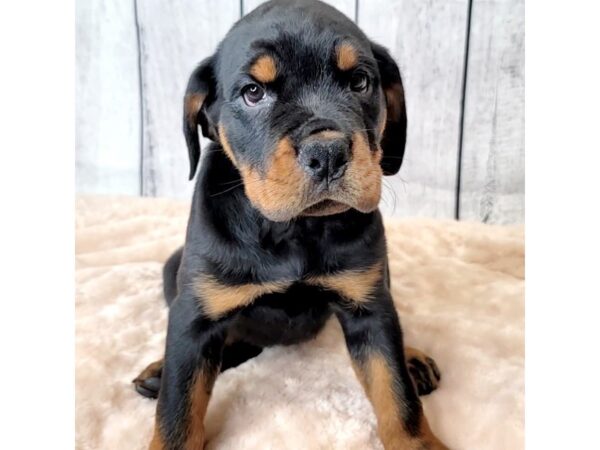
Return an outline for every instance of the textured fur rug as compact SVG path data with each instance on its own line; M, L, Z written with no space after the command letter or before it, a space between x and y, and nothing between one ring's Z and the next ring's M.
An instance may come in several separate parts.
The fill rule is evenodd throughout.
M408 344L433 355L443 373L439 389L422 401L432 428L452 449L519 449L524 447L524 243L522 227L501 227L468 223L416 219L387 222L393 293ZM76 229L76 445L78 449L142 450L149 443L156 402L138 396L130 381L149 363L162 357L167 312L161 293L161 264L183 241L189 204L155 199L82 197L77 200ZM304 345L268 349L254 359L219 376L206 418L208 449L341 449L380 449L373 412L353 373L338 324L332 319L318 339Z

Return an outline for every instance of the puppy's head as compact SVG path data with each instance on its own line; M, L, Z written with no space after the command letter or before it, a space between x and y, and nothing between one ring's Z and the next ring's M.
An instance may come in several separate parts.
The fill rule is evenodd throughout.
M306 1L300 2L276 1L267 3L238 22L225 38L214 55L202 62L190 77L184 101L184 130L190 157L190 178L194 177L200 154L197 126L201 126L204 135L219 143L242 177L246 194L255 207L271 220L282 221L303 215L330 215L354 208L362 212L375 211L380 200L382 176L395 174L401 166L406 138L406 115L402 82L398 67L385 49L369 41L356 25L336 10L319 2Z

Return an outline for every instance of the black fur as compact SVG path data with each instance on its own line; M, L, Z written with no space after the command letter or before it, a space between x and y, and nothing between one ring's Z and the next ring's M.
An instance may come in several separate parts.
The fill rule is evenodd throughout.
M383 143L383 165L386 174L396 173L401 165L406 137L406 113L388 121L383 138L375 131L385 100L382 89L401 82L399 70L385 49L370 42L355 24L334 9L320 2L280 0L266 3L237 23L212 57L205 59L191 76L186 95L201 95L205 99L198 111L184 110L184 130L189 152L191 178L195 174L200 156L197 126L214 142L207 150L197 178L184 248L173 254L164 267L164 293L170 308L164 367L162 373L157 422L167 448L182 448L187 433L190 383L199 369L211 372L232 367L258 354L263 346L293 344L313 338L333 314L340 320L351 356L360 364L375 353L383 356L394 374L393 390L404 407L401 413L409 432L417 436L422 411L405 363L400 325L390 296L384 228L379 210L363 213L351 208L340 214L314 217L300 215L279 223L268 219L247 197L238 167L225 154L219 140L218 127L225 127L236 162L263 170L271 149L283 135L290 136L295 144L306 137L308 127L348 131L365 130L370 144ZM199 276L208 274L225 286L290 281L292 286L283 293L263 295L248 306L236 309L215 320L204 314L202 293L192 288ZM350 305L335 292L305 284L308 277L368 269L379 262L384 271L373 298L359 307ZM241 97L244 85L253 81L245 72L261 54L273 55L278 63L278 79L267 87L268 101L260 107L248 108ZM348 90L348 74L335 69L335 45L348 40L359 51L360 69L369 74L370 91L359 95Z

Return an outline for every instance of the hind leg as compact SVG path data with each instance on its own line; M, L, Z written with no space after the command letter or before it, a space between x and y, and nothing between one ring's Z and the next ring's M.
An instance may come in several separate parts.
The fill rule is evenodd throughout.
M169 307L176 297L178 292L177 283L177 277L183 254L183 247L177 250L168 258L163 267L163 292L167 304Z
M163 359L152 363L137 376L133 381L136 391L143 396L150 398L157 398L160 387L163 364ZM181 263L183 252L183 246L177 250L168 258L163 267L163 292L167 304L169 307L177 295L177 274Z
M405 357L410 376L417 391L419 396L425 396L436 390L441 379L441 374L436 363L431 357L416 349L409 347L405 347Z
M148 398L157 398L160 388L163 363L162 359L152 363L137 376L133 381L136 391L141 395ZM241 341L235 341L225 346L223 350L222 362L220 371L222 372L228 369L236 367L246 361L256 356L262 352L262 347L258 347Z

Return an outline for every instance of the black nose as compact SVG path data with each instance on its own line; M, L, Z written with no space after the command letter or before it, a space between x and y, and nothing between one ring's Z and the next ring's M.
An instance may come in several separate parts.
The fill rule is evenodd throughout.
M342 177L346 170L349 158L349 142L342 138L336 138L334 139L310 139L302 146L299 154L300 164L304 169L316 182L320 183L326 181L328 184Z

